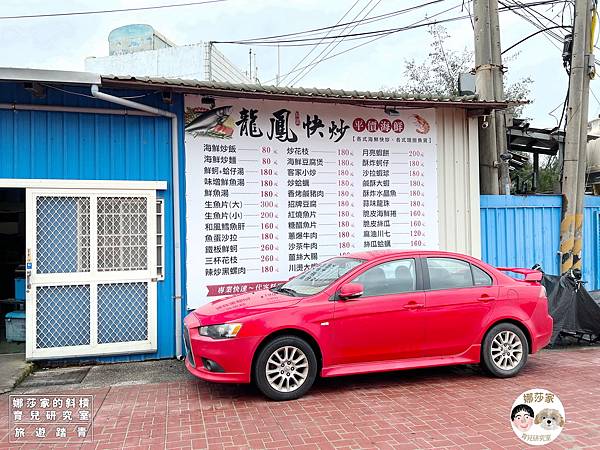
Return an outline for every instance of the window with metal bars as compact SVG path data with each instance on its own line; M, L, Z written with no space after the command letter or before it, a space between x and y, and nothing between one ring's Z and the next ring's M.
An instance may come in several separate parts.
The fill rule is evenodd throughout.
M165 257L164 240L164 199L156 199L156 258L157 280L164 280L164 261Z

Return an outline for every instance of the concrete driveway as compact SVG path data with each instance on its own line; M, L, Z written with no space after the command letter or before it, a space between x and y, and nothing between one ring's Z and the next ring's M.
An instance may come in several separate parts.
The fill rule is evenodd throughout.
M178 361L146 362L84 368L85 374L73 372L81 368L51 370L32 376L12 394L38 393L93 394L95 411L94 442L79 447L87 449L151 448L212 449L230 448L347 449L379 448L398 449L458 448L465 449L521 449L526 447L513 433L510 423L510 409L515 398L524 391L534 388L547 389L560 397L566 411L566 422L562 435L544 448L600 448L600 348L546 350L532 357L522 374L516 378L500 380L486 377L472 366L420 370L320 380L306 397L296 401L277 403L266 400L251 386L215 385L192 379ZM9 448L8 395L0 397L0 448ZM56 385L50 381L70 377L70 384Z

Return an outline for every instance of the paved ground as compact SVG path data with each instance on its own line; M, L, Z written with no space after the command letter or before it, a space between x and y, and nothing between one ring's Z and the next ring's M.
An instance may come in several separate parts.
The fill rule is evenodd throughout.
M513 434L509 421L510 408L517 395L530 388L544 388L558 394L565 407L566 423L564 430L556 441L544 448L600 448L600 348L583 348L564 350L548 350L534 356L519 377L506 380L487 378L471 367L433 369L321 380L307 396L297 401L279 403L267 401L249 386L214 385L191 379L176 361L95 367L85 373L82 383L59 386L45 386L39 375L33 377L13 393L36 393L93 394L95 414L94 444L84 445L83 449L136 448L291 448L295 449L368 448L409 449L420 448L502 449L526 447ZM0 397L0 448L8 448L8 395ZM52 378L70 377L71 381L81 379L81 373L55 370Z
M25 358L24 354L14 353L12 354L0 354L0 394L10 391L20 381L28 374L31 368L30 364L25 362Z

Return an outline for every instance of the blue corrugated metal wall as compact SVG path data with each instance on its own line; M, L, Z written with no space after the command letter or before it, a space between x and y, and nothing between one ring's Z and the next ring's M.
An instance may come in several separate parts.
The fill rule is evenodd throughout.
M560 195L516 196L503 196L481 195L481 206L482 260L497 266L530 267L537 263L541 264L545 271L556 275L560 270L559 248L562 199ZM591 290L600 288L600 239L598 235L600 224L600 198L587 196L585 200L583 263L583 278L589 283L585 286Z
M174 292L173 271L174 252L173 245L173 216L171 162L171 121L166 117L122 116L80 113L0 110L0 178L155 180L167 181L168 190L157 194L165 200L165 280L158 282L158 351L152 354L105 357L92 359L106 361L127 361L171 357L175 355L173 296ZM0 88L0 102L9 103L105 108L120 108L116 105L89 97L89 89L68 87L77 94L63 92L48 88L46 98L36 99L18 83L1 83ZM181 95L174 95L174 103L170 107L162 103L157 92L103 90L108 93L122 97L132 96L138 102L175 112L183 117L183 99ZM180 155L183 155L183 136L180 131ZM181 198L185 198L182 177ZM184 173L182 157L180 174ZM186 236L182 233L183 243Z
M600 208L600 197L587 196L585 200L584 233L583 262L583 279L587 281L586 288L589 290L600 290Z

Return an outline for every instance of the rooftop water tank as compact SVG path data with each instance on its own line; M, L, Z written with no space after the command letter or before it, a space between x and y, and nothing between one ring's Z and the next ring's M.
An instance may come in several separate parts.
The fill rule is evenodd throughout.
M112 30L108 36L109 46L109 55L118 55L159 49L169 47L174 47L174 44L155 30L152 26L144 24L130 24Z

